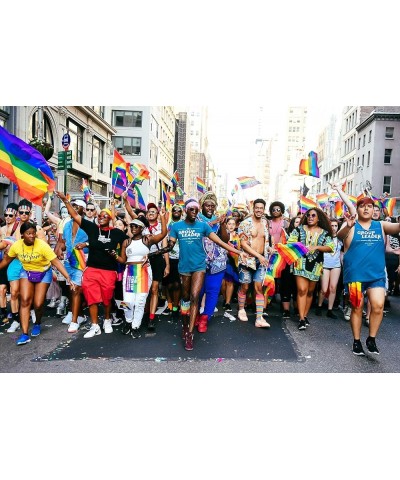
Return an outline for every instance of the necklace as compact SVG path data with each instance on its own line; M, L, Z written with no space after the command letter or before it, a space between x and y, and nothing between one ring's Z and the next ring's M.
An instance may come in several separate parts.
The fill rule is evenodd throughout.
M319 232L317 229L313 234L307 227L306 234L306 246L316 246L318 241L319 236Z
M24 259L24 261L28 261L25 259L27 258L27 254L25 254L24 245L24 240L22 243L22 255ZM29 258L29 262L33 261L32 260L32 258L34 251L34 243L32 246L32 250L31 250Z

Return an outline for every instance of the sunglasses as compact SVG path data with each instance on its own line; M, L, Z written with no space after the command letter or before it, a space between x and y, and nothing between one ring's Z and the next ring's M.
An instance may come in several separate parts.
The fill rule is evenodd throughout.
M306 214L307 219L308 218L312 218L317 217L317 214L313 213L311 214Z
M279 208L274 208L273 207L272 212L281 212L281 209Z
M130 227L133 228L143 228L139 225L135 224L131 224Z
M14 217L14 214L4 214L5 217Z
M100 219L105 219L112 218L108 216L110 215L101 215L97 217Z
M172 212L175 213L180 213L181 211L182 210L176 209L174 210L173 208Z
M30 211L25 211L19 210L18 213L22 215L29 215L30 213Z
M95 209L93 208L86 208L86 211L95 211Z
M196 211L200 210L196 207L191 207L193 208L189 208L186 210L191 211Z

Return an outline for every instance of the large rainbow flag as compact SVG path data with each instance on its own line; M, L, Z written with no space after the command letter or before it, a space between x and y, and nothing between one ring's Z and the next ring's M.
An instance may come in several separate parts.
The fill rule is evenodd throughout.
M55 187L55 181L53 173L49 165L40 152L33 147L17 137L8 132L7 130L0 126L0 173L5 176L18 187L19 195L37 205L42 205L42 199L46 192L53 192Z
M241 176L243 177L237 177L237 178L239 181L240 187L243 189L245 189L253 187L259 184L261 184L260 180L259 182L255 177Z
M318 178L320 177L318 163L318 156L316 152L312 151L310 151L307 159L302 159L300 160L299 171L300 174L311 176Z
M280 278L283 270L286 267L287 263L282 256L278 253L272 253L269 257L267 266L266 271L275 278Z
M275 244L275 248L285 261L286 263L290 265L297 260L302 257L308 252L308 248L304 244L300 242L295 242L291 243L284 244L280 243Z
M397 199L395 198L387 198L383 200L383 207L386 209L389 216L393 216L394 207L395 207Z
M302 196L300 198L300 209L301 213L305 213L308 210L312 208L316 208L317 206L316 202L306 197Z
M329 196L327 193L323 193L321 194L317 194L316 197L317 202L321 208L325 208L329 206Z

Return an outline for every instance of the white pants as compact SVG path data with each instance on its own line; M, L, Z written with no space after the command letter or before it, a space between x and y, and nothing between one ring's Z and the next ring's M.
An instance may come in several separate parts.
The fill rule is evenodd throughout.
M127 271L125 270L123 278L123 300L133 306L133 310L124 310L125 318L127 322L132 324L132 328L139 328L141 324L147 299L149 292L145 293L138 293L126 292L126 275ZM151 285L152 279L152 274L150 266L149 268L149 285Z

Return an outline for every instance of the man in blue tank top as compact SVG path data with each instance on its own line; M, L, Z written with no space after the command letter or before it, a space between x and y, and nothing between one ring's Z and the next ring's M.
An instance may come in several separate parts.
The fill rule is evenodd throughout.
M385 296L385 283L386 279L385 262L385 246L386 234L398 234L400 230L400 224L394 224L384 221L380 222L373 219L374 203L373 198L365 197L357 201L356 214L352 214L355 208L349 209L350 213L345 215L345 221L341 229L338 233L338 238L344 242L344 280L345 288L349 295L352 308L350 321L354 339L353 350L354 355L365 355L360 340L362 320L363 294L367 294L371 307L371 312L369 322L369 335L365 342L369 353L379 354L375 339L382 321ZM346 194L338 189L339 194L345 203L351 203Z

